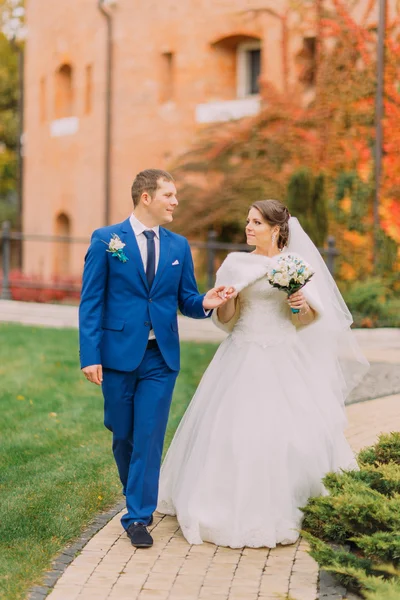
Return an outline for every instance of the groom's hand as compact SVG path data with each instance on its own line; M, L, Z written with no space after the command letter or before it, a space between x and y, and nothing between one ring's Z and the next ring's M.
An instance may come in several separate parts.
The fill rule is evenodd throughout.
M203 300L203 308L206 310L210 310L218 308L236 296L236 291L233 287L219 286L221 287L213 288L208 291Z
M84 374L87 380L100 386L103 380L102 365L92 365L83 368L82 371Z

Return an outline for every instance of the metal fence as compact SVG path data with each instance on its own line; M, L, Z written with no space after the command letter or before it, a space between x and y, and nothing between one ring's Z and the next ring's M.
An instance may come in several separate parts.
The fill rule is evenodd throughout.
M31 234L11 231L10 225L7 221L2 223L1 234L2 276L0 280L1 288L0 299L12 299L10 274L11 270L11 249L14 242L20 243L28 241L51 243L83 244L88 245L90 239L49 235ZM189 241L191 248L206 251L206 280L208 289L214 285L217 262L217 255L222 251L228 252L235 251L250 252L251 248L246 244L221 242L217 240L217 232L213 230L208 232L207 240L203 242L197 241ZM69 292L80 292L82 286L72 283L63 283L44 281L24 281L12 280L13 287L48 289ZM327 240L327 247L319 249L332 275L334 275L335 258L339 255L334 239L331 235Z

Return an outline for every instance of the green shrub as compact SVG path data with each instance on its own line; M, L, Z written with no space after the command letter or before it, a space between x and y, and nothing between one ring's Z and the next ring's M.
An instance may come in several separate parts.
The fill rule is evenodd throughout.
M350 588L354 591L359 591L361 588L358 578L354 577L351 570L361 571L364 574L379 576L385 571L374 565L371 559L361 557L341 547L335 547L307 533L303 532L303 537L310 543L310 554L319 564L323 564L323 568L335 574L339 582L348 589Z
M361 467L367 464L387 464L393 462L400 465L400 432L394 432L390 434L382 434L375 445L362 450L361 451L358 456L358 461Z
M400 533L384 532L377 532L371 535L364 535L351 539L366 558L372 561L386 563L392 562L397 569L400 565Z
M362 569L358 569L350 566L344 567L337 568L337 576L342 581L348 580L350 582L358 582L358 589L351 586L347 586L356 591L361 591L362 597L366 600L400 600L400 581L399 574L388 568L382 567L383 575L379 576L373 575L367 575ZM327 569L335 572L333 569Z
M310 553L321 567L332 572L344 586L360 593L368 600L400 600L400 433L382 434L376 444L360 452L358 459L361 470L328 474L323 481L330 495L317 498L312 498L304 509L303 534L309 542L311 547Z
M370 277L362 281L356 281L341 287L344 298L353 316L355 326L360 327L396 327L400 326L400 297L394 283L390 278L384 279L377 277Z
M324 176L320 173L316 178L308 168L301 168L293 173L288 184L286 201L290 211L298 217L300 222L305 230L317 246L322 246L325 242L328 229L328 218Z
M350 309L368 316L381 316L385 314L385 304L391 294L390 288L379 278L370 277L364 281L354 282L345 294L345 299Z
M374 446L370 446L372 447L367 447L361 450L358 455L358 463L360 467L362 467L368 465L373 465L377 463L376 452Z
M364 182L356 171L342 171L338 176L336 180L336 188L332 208L337 222L347 227L352 230L362 233L366 233L366 227L365 218L368 213L371 198L373 191L369 182ZM345 197L350 198L350 212L345 211L342 206L342 202Z
M400 465L394 462L390 462L390 463L377 466L366 466L356 474L358 478L368 483L371 488L386 496L392 496L396 494L400 494Z
M304 514L303 525L303 529L311 533L320 539L328 541L333 540L338 543L344 543L352 534L336 510L335 503L335 499L332 495L327 497L311 498L306 506L302 510Z
M364 584L369 591L364 592L364 596L366 600L400 600L400 582L396 580L394 581L385 581L374 577L366 579Z
M5 201L0 199L0 223L6 221L10 221L11 225L15 227L16 226L18 217L16 205Z
M367 488L366 484L357 482L352 485L345 488L344 492L335 499L334 505L335 509L340 517L345 523L347 529L360 534L366 533L371 534L378 530L389 531L400 531L400 497L396 495L395 497L389 499L378 492Z
M360 593L365 600L400 600L400 579L397 573L393 572L390 568L385 569L382 565L382 575L371 574L367 576L366 571L350 566L336 567L328 567L327 570L333 572L336 576L347 588Z
M313 498L304 510L305 517L303 527L326 541L333 540L342 544L354 534L373 533L377 530L390 531L400 530L400 496L396 495L389 499L384 495L369 487L368 483L364 481L349 480L343 482L343 486L339 493L322 498Z
M400 466L393 462L377 467L373 464L366 464L362 470L340 473L329 473L324 480L325 486L333 495L343 491L347 484L351 481L357 481L362 482L372 489L386 496L390 496L400 493Z

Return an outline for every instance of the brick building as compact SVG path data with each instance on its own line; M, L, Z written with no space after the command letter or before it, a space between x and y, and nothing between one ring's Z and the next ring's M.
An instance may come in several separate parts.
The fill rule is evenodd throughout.
M263 83L270 82L282 90L284 73L299 94L299 102L307 102L313 97L313 61L315 53L315 1L304 0L303 14L291 24L289 39L283 40L281 18L290 0L96 0L27 0L26 14L28 30L25 72L24 201L23 226L26 233L60 234L88 238L94 228L124 219L131 211L130 186L136 172L147 167L167 168L174 156L189 148L195 132L205 124L257 113L264 98ZM25 242L24 271L48 277L52 275L75 275L80 273L85 246ZM288 44L290 61L283 65L281 47L284 42ZM107 78L107 64L111 71L111 88ZM107 34L111 36L111 56ZM107 121L107 101L111 102ZM107 131L111 134L108 146Z

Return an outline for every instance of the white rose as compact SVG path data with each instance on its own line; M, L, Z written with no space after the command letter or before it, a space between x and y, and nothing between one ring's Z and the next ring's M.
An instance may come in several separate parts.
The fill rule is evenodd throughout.
M290 281L289 275L287 273L283 273L281 279L281 285L286 286L289 284L289 279Z
M111 240L109 246L110 250L114 251L114 252L122 249L126 246L125 245L120 239L115 239L115 238Z

